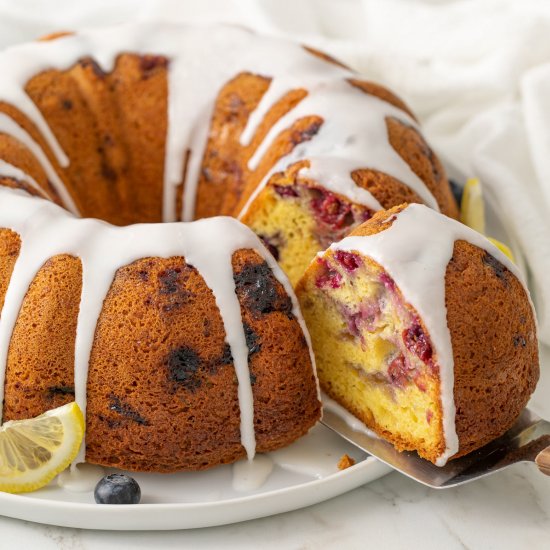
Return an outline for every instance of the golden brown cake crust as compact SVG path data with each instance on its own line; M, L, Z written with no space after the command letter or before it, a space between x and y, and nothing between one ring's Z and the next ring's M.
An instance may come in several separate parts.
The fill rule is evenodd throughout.
M297 321L292 312L292 305L282 286L269 271L267 264L258 254L250 251L241 251L234 255L233 263L237 293L240 303L248 346L256 418L255 423L258 451L265 452L281 447L305 434L320 417L320 404L318 400L315 376L312 368L308 345ZM263 289L259 290L256 281L268 280Z
M368 94L373 95L389 103L408 114L413 120L417 119L411 110L405 102L388 89L381 85L370 81L355 79L349 79L350 84Z
M86 460L90 462L133 470L169 472L181 469L202 469L211 465L231 462L243 456L240 438L236 379L229 353L225 345L223 324L212 294L195 268L186 265L183 258L143 259L118 270L105 302L98 324L91 358L87 389Z
M87 440L87 461L134 470L169 472L184 469L202 469L234 461L245 456L241 441L237 382L229 348L225 342L223 324L212 294L197 271L181 258L157 259L140 260L119 270L107 298L97 329L88 381ZM290 300L263 261L254 251L237 251L233 259L237 292L241 305L251 360L250 364L255 410L255 423L258 452L269 451L290 443L308 431L320 416L308 348L298 323L291 313ZM288 334L290 338L280 339L279 334ZM259 283L264 289L256 296Z
M457 220L459 214L457 205L452 193L443 167L440 161L423 137L417 130L402 120L394 118L387 118L386 122L390 144L418 177L422 180L434 197L442 213ZM366 167L353 172L352 177L356 183L370 191L381 204L386 209L405 203L423 203L419 196L405 184L388 175L378 171L371 170ZM385 87L372 82L355 79L351 79L349 83L368 94L375 96L391 104L401 110L415 120L415 116L407 105L398 97Z
M53 257L41 268L30 287L24 300L11 338L6 369L3 416L5 420L30 418L74 400L74 351L77 319L81 293L82 269L80 260L67 255Z
M455 383L456 427L460 445L458 456L465 454L501 435L512 426L534 390L539 377L538 349L534 316L524 288L518 279L491 255L467 242L457 240L446 274L446 296L447 320L453 344L453 354L455 366Z
M386 120L390 144L409 166L416 175L423 181L438 203L441 213L453 218L457 219L459 214L458 207L454 198L443 167L440 161L423 137L416 129L400 120L389 118Z
M356 184L370 192L382 206L385 210L403 203L418 203L422 204L422 199L410 188L396 179L388 175L377 171L365 169L361 169L353 172L352 177Z
M33 77L26 86L26 91L42 113L71 162L67 168L57 170L82 215L86 217L97 217L118 225L140 222L160 221L161 216L167 100L166 59L159 57L122 54L118 58L113 71L105 74L92 59L83 59L66 71L49 70ZM34 138L39 139L36 131L30 131Z

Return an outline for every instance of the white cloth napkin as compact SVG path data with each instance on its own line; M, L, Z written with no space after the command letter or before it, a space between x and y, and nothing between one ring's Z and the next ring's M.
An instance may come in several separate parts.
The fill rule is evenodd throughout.
M539 337L550 345L550 2L546 0L470 0L440 1L430 0L143 0L97 0L93 2L69 0L0 0L0 46L33 38L57 30L109 24L128 20L227 21L240 23L260 31L291 36L327 51L370 78L386 84L404 98L417 114L432 145L463 172L479 177L511 236L521 246L528 264L539 321Z

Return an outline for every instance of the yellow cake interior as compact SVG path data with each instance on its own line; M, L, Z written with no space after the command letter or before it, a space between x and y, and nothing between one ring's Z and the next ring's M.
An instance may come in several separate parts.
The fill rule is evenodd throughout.
M298 285L297 292L312 340L322 389L376 432L388 439L400 450L417 450L421 456L434 461L445 448L442 427L439 374L429 339L416 313L403 299L393 280L374 262L355 253L329 252L314 262Z
M277 179L277 183L268 184L260 193L257 199L241 220L262 238L289 278L294 287L307 267L318 252L325 249L333 242L340 240L355 227L370 217L371 213L366 207L354 204L343 197L302 182L288 181Z

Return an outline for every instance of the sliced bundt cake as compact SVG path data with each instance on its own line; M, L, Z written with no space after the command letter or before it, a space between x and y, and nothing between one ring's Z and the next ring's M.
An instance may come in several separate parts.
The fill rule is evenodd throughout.
M414 204L379 213L314 260L297 286L297 292L312 339L322 389L366 424L401 450L416 450L423 457L441 466L450 458L465 455L504 433L514 422L534 390L539 371L535 318L529 297L516 267L493 245L481 235L458 222L421 205Z

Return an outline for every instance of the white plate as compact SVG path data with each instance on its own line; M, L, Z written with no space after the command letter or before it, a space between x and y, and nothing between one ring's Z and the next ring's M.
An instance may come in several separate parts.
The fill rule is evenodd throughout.
M171 474L130 474L139 482L142 492L142 502L137 505L108 506L95 504L92 491L78 493L59 488L55 480L47 487L29 494L15 495L0 492L0 514L15 518L67 527L116 530L161 530L206 527L233 523L281 513L312 505L342 494L388 473L390 468L352 446L323 426L318 424L308 435L285 449L269 454L275 464L273 471L263 486L254 491L244 493L233 490L233 466L222 466L208 471ZM338 471L336 465L342 454L347 454L357 461L355 465L343 471Z

